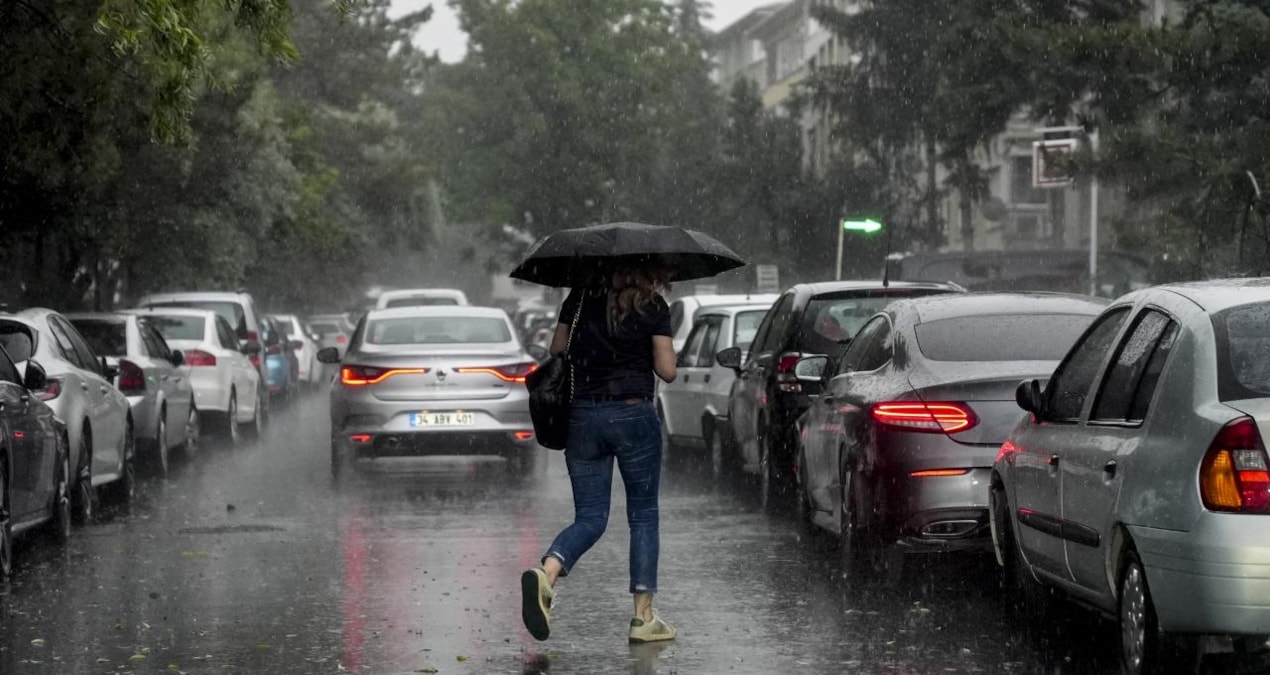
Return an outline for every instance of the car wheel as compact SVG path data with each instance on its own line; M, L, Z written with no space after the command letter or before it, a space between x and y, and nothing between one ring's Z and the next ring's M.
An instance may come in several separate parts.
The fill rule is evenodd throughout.
M192 400L185 426L185 433L182 445L183 453L187 458L194 456L197 452L201 433L200 424L200 416Z
M702 421L702 435L705 455L710 463L711 474L715 477L720 477L728 473L730 469L728 460L725 456L718 438L718 432L713 421L708 417Z
M72 520L71 497L71 474L69 454L67 450L69 444L64 435L59 444L60 449L60 457L55 482L55 490L51 507L53 518L50 529L58 543L65 543L70 540Z
M125 431L125 441L119 479L112 484L109 489L111 500L115 505L126 506L130 504L135 496L136 484L136 446L134 432L131 421L129 421Z
M156 471L159 476L164 477L168 476L169 463L168 450L166 442L166 410L160 412L158 424L156 431L156 440L154 446L154 454L153 459Z
M842 481L841 496L841 511L838 544L839 559L842 576L851 585L859 585L872 580L874 574L867 538L860 519L858 504L857 488L852 473L847 473Z
M236 392L231 393L220 434L225 443L232 447L239 445L242 441L241 431L238 420L238 408Z
M331 448L331 472L333 480L337 482L347 477L355 469L355 463L351 455L351 450L344 447L343 443L332 433L330 446Z
M246 424L243 430L247 439L253 441L259 440L263 435L266 423L265 418L266 413L263 409L263 401L269 397L267 393L258 392L258 397L251 421Z
M1012 523L1011 508L1003 485L995 476L989 494L989 523L994 556L1001 571L1000 584L1012 608L1032 618L1047 617L1053 605L1051 591L1034 578L1022 556Z
M9 486L7 468L7 460L0 456L0 579L8 579L12 573L13 566L12 533L9 509Z
M97 492L92 483L91 438L86 428L80 437L79 466L75 472L75 480L73 494L73 518L77 525L88 525L96 518Z
M1161 632L1143 565L1135 550L1127 548L1122 562L1119 586L1120 664L1123 675L1146 675L1158 673L1193 673L1199 670L1201 656L1198 641L1189 636L1167 636Z
M803 527L809 530L814 530L814 518L815 512L807 488L807 467L804 449L799 448L795 474L795 505L797 522Z

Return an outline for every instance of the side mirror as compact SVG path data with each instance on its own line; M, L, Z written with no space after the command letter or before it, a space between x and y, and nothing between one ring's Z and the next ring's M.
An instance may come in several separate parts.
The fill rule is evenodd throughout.
M118 366L113 366L108 363L105 357L99 357L100 363L100 370L102 375L105 379L113 381L118 377L120 371Z
M259 355L263 350L261 343L254 341L248 341L243 347L243 353L249 355Z
M715 357L716 362L721 366L735 370L740 370L742 366L742 350L738 347L730 347L718 352Z
M537 344L531 344L526 346L526 350L529 355L540 363L546 361L549 357L549 351L545 348ZM333 350L335 348L329 348Z
M326 347L317 352L316 357L319 362L327 364L336 364L340 363L340 355L338 349L334 347Z
M800 382L811 383L818 383L822 382L826 373L829 372L829 360L828 356L820 355L814 355L802 358L796 363L794 371L795 376Z
M172 350L170 356L170 361L174 367L178 367L184 364L185 361L183 352L179 350Z
M288 343L289 347L294 351L298 351L303 349L304 345L303 341L299 340L290 340Z
M32 360L28 360L26 363L23 385L28 391L37 391L44 390L48 385L48 380L46 372L40 364Z
M1016 389L1016 403L1022 409L1038 418L1043 418L1043 413L1044 401L1039 380L1033 379L1021 382Z

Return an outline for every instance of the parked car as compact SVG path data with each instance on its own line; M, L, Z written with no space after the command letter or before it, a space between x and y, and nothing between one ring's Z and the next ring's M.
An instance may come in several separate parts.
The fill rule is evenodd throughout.
M189 455L196 447L199 433L198 412L191 383L180 367L183 363L183 353L172 350L146 317L132 314L77 313L66 315L96 354L104 356L108 365L118 370L113 383L127 398L131 407L136 439L143 456L162 476L167 474L170 450L181 448Z
M306 324L310 332L317 337L317 349L334 348L341 354L345 351L349 339L355 327L346 314L324 314L309 316Z
M241 348L236 335L222 316L210 310L166 308L150 310L128 310L148 319L171 347L183 351L183 363L181 367L192 387L202 429L215 432L232 445L240 443L243 430L250 436L258 436L262 428L264 385L256 368Z
M263 316L251 295L244 291L234 292L186 292L155 294L143 297L138 304L139 308L151 309L158 308L179 308L212 310L223 317L234 332L240 346L247 354L264 381L266 374L266 367L261 339L261 320ZM267 418L268 408L267 400L264 412Z
M463 291L455 289L431 288L385 291L376 298L375 309L382 309L440 305L445 306L461 306L469 304L467 297Z
M298 386L298 363L295 352L277 324L271 317L261 317L261 340L265 356L266 372L266 388L272 401L284 404L290 401L294 395Z
M695 322L684 347L678 354L678 378L672 383L658 383L657 404L664 436L664 444L668 447L704 447L708 457L721 463L723 458L715 453L719 449L717 428L721 424L726 424L728 395L736 375L734 371L719 364L715 357L718 352L733 346L747 352L770 303L756 301L748 304L706 307L697 312Z
M1019 417L1013 394L1021 378L1047 378L1063 355L1107 303L1100 299L1074 295L1027 293L942 295L893 302L865 324L833 369L824 355L803 357L794 370L804 383L814 383L821 391L800 420L797 466L799 507L807 520L839 536L842 566L849 582L867 580L884 569L893 581L902 571L903 554L989 549L988 479L997 451Z
M296 360L297 374L297 382L303 387L311 387L317 385L321 380L321 364L316 360L317 344L317 339L306 331L298 317L292 314L280 314L271 317L280 328Z
M1270 632L1270 459L1266 452L1266 432L1270 427L1270 279L1245 279L1162 286L1134 292L1111 303L1069 351L1048 382L1024 381L1015 396L1026 413L1001 448L990 478L994 550L1008 576L1030 592L1037 581L1119 620L1122 672L1133 675L1197 657L1198 636L1233 636L1235 646L1262 646Z
M39 397L47 385L46 373L37 361L27 359L23 376L4 350L0 347L0 581L12 575L14 562L13 539L32 529L46 525L60 544L69 540L71 524L69 448L65 426L57 419L51 407Z
M742 304L758 304L769 306L776 301L780 294L701 294L681 296L670 301L670 307L672 330L672 341L677 354L682 350L690 332L694 326L698 311L707 307Z
M80 334L66 318L51 310L33 307L16 314L0 315L0 344L22 371L30 360L38 362L47 373L47 385L38 395L67 427L72 473L72 505L76 521L87 522L93 519L98 502L98 488L108 488L105 496L112 501L126 503L131 500L135 487L135 447L131 409L127 399L112 383L118 371L94 353Z
M337 477L359 460L391 456L498 454L525 466L531 465L538 451L529 414L525 378L538 364L521 344L506 313L499 308L434 306L371 311L359 324L341 361L335 348L323 348L318 357L325 363L340 363L340 374L330 394L332 471Z
M738 373L728 397L728 423L722 426L731 461L739 462L744 470L758 474L764 495L770 490L784 492L791 484L796 438L796 422L809 405L810 397L820 392L817 384L799 382L793 368L804 354L830 355L831 369L841 351L868 319L896 299L959 292L958 287L937 283L862 281L844 281L795 285L784 292L766 314L744 361L739 346L723 350L716 356L719 364Z

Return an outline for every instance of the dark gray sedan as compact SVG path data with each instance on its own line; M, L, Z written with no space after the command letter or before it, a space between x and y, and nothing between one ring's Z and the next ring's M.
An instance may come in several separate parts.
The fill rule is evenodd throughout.
M1066 351L1107 302L1101 299L1057 294L949 294L893 302L866 323L831 371L826 355L801 359L796 374L824 388L800 421L798 457L799 499L807 517L817 525L840 535L843 571L853 582L884 570L893 580L902 568L904 553L989 548L988 476L999 448L1020 416L1013 393L1022 378L1047 378Z

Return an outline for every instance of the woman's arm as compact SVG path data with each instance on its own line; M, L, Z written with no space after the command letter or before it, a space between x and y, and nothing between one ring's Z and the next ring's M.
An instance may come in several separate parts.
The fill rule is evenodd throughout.
M653 359L654 371L659 378L668 383L672 382L677 378L676 356L671 338L663 335L653 335Z
M568 343L570 328L570 324L558 323L549 348L549 354L556 356L564 352Z

